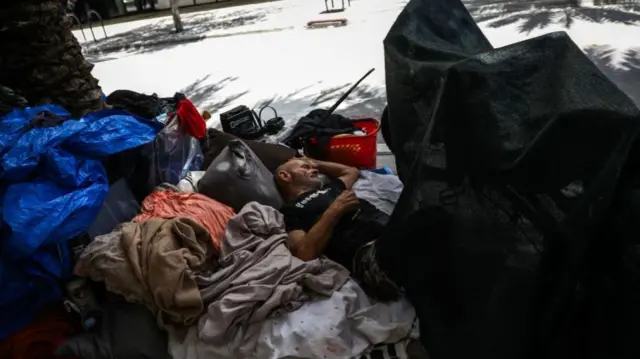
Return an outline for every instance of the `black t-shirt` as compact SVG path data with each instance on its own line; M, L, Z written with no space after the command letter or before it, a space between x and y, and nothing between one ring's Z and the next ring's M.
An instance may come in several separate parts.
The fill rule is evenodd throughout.
M328 243L324 255L350 269L352 268L352 260L357 250L363 245L379 237L383 228L387 224L389 217L365 200L360 200L360 210L352 213L343 215L336 226L332 236ZM318 189L307 192L298 197L295 201L286 204L281 211L283 213L287 231L300 230L309 231L334 201L346 188L341 179L333 179L329 183Z

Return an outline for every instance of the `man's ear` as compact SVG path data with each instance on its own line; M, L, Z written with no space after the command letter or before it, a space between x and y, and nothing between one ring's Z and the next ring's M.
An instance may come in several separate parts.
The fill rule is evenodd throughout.
M278 177L283 181L288 183L289 182L291 181L291 174L286 171L279 171L278 173Z

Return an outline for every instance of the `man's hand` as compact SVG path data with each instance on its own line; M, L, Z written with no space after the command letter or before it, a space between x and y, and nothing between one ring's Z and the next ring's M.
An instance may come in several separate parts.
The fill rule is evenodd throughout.
M318 167L318 163L314 160L312 158L306 157L302 157L301 159L307 163L312 169L317 169Z
M316 160L306 157L299 158L304 161L312 169L316 170L320 173L327 175L327 176L340 179L345 185L346 189L351 189L358 178L360 174L358 169L337 163Z
M360 203L359 199L355 196L354 192L350 190L346 190L341 193L331 205L332 209L336 210L339 215L344 215L344 214L356 211L360 207Z

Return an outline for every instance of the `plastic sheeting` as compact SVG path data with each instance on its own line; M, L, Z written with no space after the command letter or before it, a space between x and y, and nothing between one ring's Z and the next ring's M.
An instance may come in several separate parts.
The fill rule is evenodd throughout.
M379 241L379 259L401 285L416 308L421 321L421 337L432 358L567 358L637 357L640 322L638 311L640 261L637 249L637 224L640 212L629 188L637 180L627 172L639 166L636 146L640 125L640 112L627 97L593 65L565 33L553 33L494 50L459 0L410 0L384 40L389 111L385 141L391 142L404 189L389 224L387 235Z
M2 236L0 266L0 315L3 319L0 328L0 338L27 323L35 312L45 304L61 296L59 279L69 274L69 255L65 242L83 233L95 219L109 188L105 169L100 160L106 156L151 142L162 125L135 117L118 110L107 110L93 113L76 120L69 119L70 115L59 106L48 105L15 110L0 119L0 205L2 224Z
M150 190L163 183L168 183L176 186L186 175L189 171L200 170L204 159L204 157L198 140L190 135L183 132L177 116L171 115L167 121L165 128L160 132L153 143L150 155L149 188Z

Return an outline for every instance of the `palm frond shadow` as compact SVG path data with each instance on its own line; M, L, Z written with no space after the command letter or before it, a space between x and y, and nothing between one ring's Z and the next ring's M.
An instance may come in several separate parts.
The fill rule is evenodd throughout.
M261 108L267 105L274 107L283 118L288 126L293 126L300 118L308 113L312 110L320 108L330 108L353 83L344 83L346 84L321 89L317 94L300 95L301 91L294 91L288 94L282 95L277 95L260 101L256 104L255 109ZM364 85L360 84L348 97L335 112L347 117L368 117L380 119L383 110L386 105L386 88L378 86ZM378 141L383 142L382 136L379 134ZM311 85L304 88L307 89L315 85Z
M283 117L288 126L295 124L297 120L312 110L319 108L330 108L345 92L353 83L346 83L334 86L323 86L321 82L314 82L296 89L288 93L275 95L255 102L252 107L257 113L262 107L269 106L275 108L279 116ZM239 79L235 77L228 77L212 82L211 75L206 75L180 90L199 108L210 112L214 117L214 123L218 121L219 112L226 108L244 104L251 107L251 103L242 102L243 96L247 94L248 90L238 92L221 98L217 93L227 86ZM386 104L386 91L384 86L376 86L360 84L348 97L335 112L348 117L371 117L379 119ZM266 121L271 113L267 113Z
M260 108L268 105L273 107L284 117L286 121L295 121L309 112L314 109L321 108L329 108L335 103L352 84L349 82L339 86L334 86L320 90L317 94L299 95L300 91L295 91L285 95L277 95L259 102L255 108ZM383 109L386 104L386 92L384 87L364 85L360 85L349 96L335 112L348 117L369 117L380 118Z
M206 38L206 34L214 30L224 30L240 28L266 21L268 15L281 11L282 7L273 7L268 9L254 10L239 10L223 15L217 15L211 12L186 14L182 16L184 31L176 34L172 19L167 18L95 41L86 42L81 45L86 56L96 62L106 53L123 52L130 54L137 54L153 52L175 47L187 43L197 42Z
M560 0L534 1L512 1L508 2L491 0L469 0L464 3L473 17L478 24L484 24L492 28L497 28L518 23L518 31L527 34L538 29L543 29L552 25L559 25L569 30L576 20L580 20L595 23L610 23L630 25L640 24L640 6L634 3L617 4L613 4L614 0L609 0L609 5L618 5L603 7L585 7L577 6L574 1Z
M587 55L601 71L634 101L637 106L640 106L640 68L640 48L634 48L618 53L616 49L607 45L599 45L585 48L584 50Z
M179 91L186 95L196 107L208 110L209 112L214 113L231 104L249 92L248 90L242 91L222 98L218 98L214 95L226 86L236 81L239 77L226 77L216 82L212 83L209 80L211 75L206 75Z

